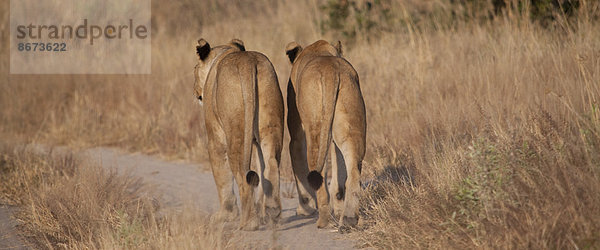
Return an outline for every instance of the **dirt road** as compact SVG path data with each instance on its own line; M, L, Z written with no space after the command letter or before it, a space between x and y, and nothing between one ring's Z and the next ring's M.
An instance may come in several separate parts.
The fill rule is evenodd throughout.
M0 205L0 250L8 249L15 250L28 249L32 248L26 245L23 240L19 238L16 226L17 226L17 221L11 216L18 208Z
M120 172L127 172L136 177L141 177L145 183L155 186L162 208L176 209L185 205L197 208L199 213L212 213L218 210L218 198L212 174L208 169L197 165L171 162L164 161L147 155L123 153L114 149L96 148L85 151L88 156L93 161L108 169L116 169ZM263 226L259 230L254 232L238 231L234 233L236 241L246 248L259 249L269 249L277 246L286 249L352 249L355 244L345 235L341 235L332 229L326 229L320 230L316 228L316 217L301 217L296 215L297 200L293 198L286 198L282 196L282 204L283 208L281 221L276 232ZM293 185L290 183L283 183L282 185Z

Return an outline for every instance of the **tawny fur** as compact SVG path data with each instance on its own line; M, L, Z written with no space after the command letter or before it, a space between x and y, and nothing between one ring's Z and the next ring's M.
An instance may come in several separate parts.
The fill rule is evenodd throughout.
M297 210L297 214L312 214L318 206L319 218L316 225L320 228L328 226L330 214L329 198L330 194L334 212L340 219L340 229L356 226L358 222L358 193L360 189L360 172L365 152L366 130L366 118L365 105L360 88L358 74L349 62L342 58L341 45L339 41L335 46L321 40L303 48L294 41L286 46L286 52L292 64L292 68L288 85L288 117L287 122L290 135L290 154L295 175L300 204ZM326 184L324 167L329 149L332 166L332 180L328 191Z
M206 129L208 140L208 149L211 166L220 199L220 209L215 218L222 220L230 220L239 216L235 195L233 191L233 178L236 182L240 193L241 211L240 228L246 230L256 230L259 225L258 211L255 201L253 185L259 185L259 197L261 214L274 221L279 218L281 211L281 203L279 193L279 167L282 149L284 109L283 99L274 68L266 56L257 52L246 51L242 41L235 39L228 44L211 48L205 40L200 39L196 48L199 59L194 71L195 76L194 93L204 108ZM250 170L252 150L254 150L258 173Z

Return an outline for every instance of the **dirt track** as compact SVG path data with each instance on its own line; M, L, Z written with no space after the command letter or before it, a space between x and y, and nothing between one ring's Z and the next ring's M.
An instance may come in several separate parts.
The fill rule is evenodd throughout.
M13 250L30 249L24 243L18 236L16 225L17 225L16 219L12 218L12 214L17 208L0 205L0 250L9 249Z
M192 206L198 209L198 213L212 213L218 210L218 198L211 171L197 165L168 162L150 156L139 154L131 154L123 153L113 149L101 148L96 148L85 151L91 159L107 169L116 169L120 172L129 173L133 176L143 178L144 183L155 186L162 209L176 209L184 206ZM345 235L341 235L332 229L317 230L315 222L317 217L300 217L296 215L297 200L293 198L286 198L282 196L282 204L283 208L281 221L276 232L263 226L259 230L254 232L236 231L233 238L245 248L260 249L266 249L278 246L284 249L351 249L355 244ZM282 185L293 185L290 183L282 183Z

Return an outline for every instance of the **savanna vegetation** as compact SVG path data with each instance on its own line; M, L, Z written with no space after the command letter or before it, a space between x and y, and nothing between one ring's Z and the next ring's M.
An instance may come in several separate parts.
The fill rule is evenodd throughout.
M207 223L208 215L186 208L179 211L157 211L160 205L151 198L154 191L144 184L138 179L127 174L105 169L65 149L57 149L32 146L18 146L1 143L0 148L0 204L22 207L14 216L21 222L19 229L30 247L46 249L207 249L224 248L229 243L222 225Z
M238 38L244 41L247 49L261 51L271 59L277 71L282 89L286 86L290 67L283 48L291 40L306 45L320 39L343 42L345 56L358 71L367 110L367 154L363 167L362 221L356 232L362 245L383 248L531 248L573 249L600 247L600 57L600 2L589 0L501 0L479 1L464 0L282 1L178 1L152 1L152 75L9 75L8 43L0 46L0 133L5 140L77 147L108 146L196 162L206 162L203 116L192 94L195 41L202 37L215 44ZM41 246L104 246L128 244L143 236L148 244L164 245L166 237L144 236L165 226L152 220L153 208L130 188L132 180L97 170L81 170L75 159L29 156L15 149L6 149L0 166L3 170L2 197L32 209L23 216L27 230ZM113 195L90 203L90 209L76 216L104 219L81 226L52 209L69 209L54 206L54 194L75 184L77 178L87 178L103 176L89 183L90 189L70 194L72 202L108 188ZM2 40L8 40L8 1L2 1L0 16ZM285 148L281 168L284 178L292 179L288 153ZM124 224L128 230L142 231L124 242L119 233ZM108 232L101 242L89 237L90 232ZM199 232L181 237L218 237Z

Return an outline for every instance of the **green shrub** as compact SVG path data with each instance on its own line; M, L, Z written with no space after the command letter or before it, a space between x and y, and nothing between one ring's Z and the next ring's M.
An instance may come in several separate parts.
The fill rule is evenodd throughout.
M569 18L575 15L580 6L580 0L492 0L488 1L472 0L450 0L453 4L458 5L462 13L455 13L468 18L477 18L490 19L508 12L516 13L520 16L528 16L531 21L541 23L544 27L556 21L556 16L561 15Z
M372 36L376 36L383 31L390 31L393 24L392 21L391 0L381 0L367 1L361 4L357 1L349 0L328 0L325 4L320 6L321 11L323 11L326 17L320 24L321 29L323 33L332 32L334 36L344 40L347 44L354 44L358 34L364 34L368 40Z
M368 40L377 38L383 32L396 32L408 26L415 28L430 27L443 28L454 27L458 21L472 22L486 22L509 13L513 16L527 18L546 27L554 23L559 15L569 19L576 16L577 11L580 7L580 0L443 0L431 3L428 8L424 3L388 0L371 0L367 1L349 0L329 0L324 4L320 6L324 18L320 23L320 27L323 34L330 33L334 36L344 40L351 45L360 36Z

